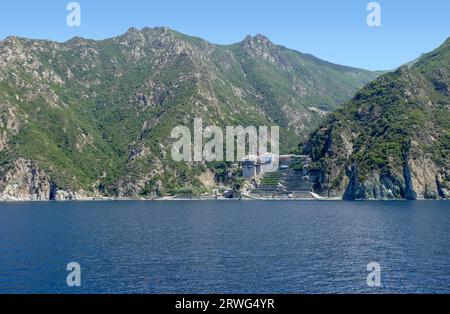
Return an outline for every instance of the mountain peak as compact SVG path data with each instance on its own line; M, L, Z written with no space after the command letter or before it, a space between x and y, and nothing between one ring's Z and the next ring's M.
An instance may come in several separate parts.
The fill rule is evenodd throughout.
M157 34L159 33L164 34L174 31L168 27L162 26L158 27L145 27L141 29L139 29L135 27L130 27L124 34L124 36L135 36L139 34L153 33Z
M271 47L275 45L264 35L257 33L255 36L247 35L243 41L243 43L248 45L251 46L264 46Z
M134 27L130 27L125 34L131 34L140 32L139 29L138 29Z

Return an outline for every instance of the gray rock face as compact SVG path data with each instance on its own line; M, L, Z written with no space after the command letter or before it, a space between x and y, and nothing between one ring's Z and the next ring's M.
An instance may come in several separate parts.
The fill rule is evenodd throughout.
M414 200L417 198L417 194L414 190L412 179L411 169L410 168L408 159L409 159L407 154L405 154L403 160L403 174L405 185L404 194L404 198L408 200ZM427 198L426 192L422 197Z
M417 196L411 185L412 180L409 171L404 171L410 178L396 174L385 174L374 173L362 182L359 181L357 170L354 170L350 176L349 182L345 190L342 198L346 200L380 199L388 200L389 199L403 199L414 200ZM405 183L409 181L409 184Z
M51 182L49 177L46 172L38 168L34 162L21 158L19 158L11 164L7 166L7 169L2 169L3 175L0 179L0 201L36 201L59 200L82 200L91 198L95 195L88 196L83 190L77 192L60 190Z
M345 173L344 177L339 177L339 173L336 169L345 167L341 165L332 167L333 171L328 172L326 167L319 170L316 175L316 191L325 196L340 197L346 200L381 199L404 199L408 200L425 199L446 199L450 198L448 186L449 178L448 173L445 168L439 169L435 163L430 160L421 157L416 159L410 159L409 155L405 154L401 163L404 166L385 172L375 170L362 176L357 164L353 164ZM332 180L338 180L338 184L330 184Z
M4 174L0 180L0 200L49 200L51 192L51 184L48 177L45 172L37 168L31 161L19 158L4 172Z

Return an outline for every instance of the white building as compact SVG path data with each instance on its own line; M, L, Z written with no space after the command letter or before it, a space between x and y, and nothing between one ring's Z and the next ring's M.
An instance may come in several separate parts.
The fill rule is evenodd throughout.
M243 173L243 177L248 178L253 177L261 173L272 172L278 170L278 155L266 152L257 156L255 155L248 155L244 157L241 161L242 169Z

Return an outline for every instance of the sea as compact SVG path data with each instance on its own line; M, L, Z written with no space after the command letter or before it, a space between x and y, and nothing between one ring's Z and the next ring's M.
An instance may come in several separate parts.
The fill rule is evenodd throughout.
M450 201L333 201L174 200L170 201L78 201L56 202L12 202L0 203L0 293L55 293L72 294L135 293L139 294L178 293L450 293Z

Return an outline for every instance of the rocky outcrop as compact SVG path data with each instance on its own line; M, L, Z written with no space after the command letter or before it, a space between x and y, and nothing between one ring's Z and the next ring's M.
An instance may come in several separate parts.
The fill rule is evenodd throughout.
M41 169L33 162L22 158L18 158L12 163L0 169L0 174L2 174L0 178L0 201L34 201L63 200L79 200L92 199L93 195L90 195L83 190L77 191L67 191L59 189L50 179L46 172Z
M409 166L405 166L403 174L397 173L380 173L377 171L365 177L362 181L359 177L355 166L349 176L350 177L349 182L343 194L342 198L345 200L360 200L367 199L371 200L378 199L382 199L386 200L391 199L402 199L413 200L417 199L417 194L412 186L412 180ZM424 194L419 193L419 198L426 198Z
M417 193L414 189L413 182L413 176L411 172L410 164L408 154L404 154L403 159L403 176L405 184L404 193L403 197L408 200L415 200L417 197ZM420 195L424 198L425 198L426 195Z
M5 101L4 103L0 102L0 152L8 148L8 144L12 136L16 135L19 131L21 127L21 123L15 108Z
M286 71L291 71L292 67L289 63L279 52L274 44L266 37L260 34L255 35L257 36L252 36L248 35L240 44L246 49L249 54L253 56L257 56L271 63L280 67Z
M0 200L49 200L54 189L46 173L35 166L31 161L19 158L10 165L7 166L8 169L4 172L0 180Z
M358 171L357 166L353 166L351 171L347 174L349 179L348 183L343 191L333 191L334 193L341 194L343 199L347 200L376 199L404 199L408 200L423 199L442 199L449 198L450 194L445 182L447 182L439 172L433 172L433 166L429 164L424 165L414 161L406 161L403 169L403 173L381 173L377 171L365 176L362 180L358 175ZM327 186L323 180L321 186ZM321 190L323 195L325 190Z
M323 196L330 197L341 197L346 200L379 199L404 199L408 200L423 199L446 199L450 198L449 188L450 184L450 177L445 167L440 167L431 159L426 157L425 153L417 146L410 148L414 153L406 152L402 154L400 160L396 161L397 156L390 156L391 164L382 169L360 169L367 166L356 161L349 167L348 162L353 158L351 146L344 143L356 141L349 136L349 131L341 130L337 138L332 130L326 129L321 140L323 150L315 157L313 153L314 147L310 141L304 148L305 153L312 155L316 160L316 169L312 171L316 182L315 190ZM411 159L411 153L416 157Z
M448 121L450 121L450 99L446 86L450 85L450 42L446 41L441 47L422 57L410 67L403 67L391 73L386 74L373 81L357 93L344 107L329 115L322 126L313 133L303 146L304 153L310 155L313 161L311 171L316 182L315 190L326 197L336 195L348 200L363 199L449 199L450 179L448 175L450 167L450 131Z

